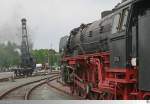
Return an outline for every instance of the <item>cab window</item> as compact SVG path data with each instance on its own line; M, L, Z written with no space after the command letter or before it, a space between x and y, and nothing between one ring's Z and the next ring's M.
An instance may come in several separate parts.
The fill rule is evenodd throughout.
M121 14L119 13L114 16L112 31L112 34L117 33L119 30L119 25Z
M128 16L129 11L128 8L126 9L124 9L122 13L122 19L121 30L125 30L126 29L126 25Z

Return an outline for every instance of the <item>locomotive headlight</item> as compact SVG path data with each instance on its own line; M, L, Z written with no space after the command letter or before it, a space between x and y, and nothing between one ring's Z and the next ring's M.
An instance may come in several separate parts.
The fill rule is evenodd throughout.
M132 58L131 61L132 66L136 66L137 65L136 58Z

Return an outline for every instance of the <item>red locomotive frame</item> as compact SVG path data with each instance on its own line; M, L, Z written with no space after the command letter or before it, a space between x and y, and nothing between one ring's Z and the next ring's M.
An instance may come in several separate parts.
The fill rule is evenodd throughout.
M91 54L78 55L73 57L69 57L65 56L62 61L68 64L67 68L72 72L72 83L70 84L69 85L72 92L72 94L76 94L85 98L92 99L138 99L149 99L150 97L150 93L138 90L138 67L126 68L123 69L117 68L114 69L110 68L110 62L109 60L111 52L101 52L97 53ZM79 64L82 69L82 73L75 73L76 67Z

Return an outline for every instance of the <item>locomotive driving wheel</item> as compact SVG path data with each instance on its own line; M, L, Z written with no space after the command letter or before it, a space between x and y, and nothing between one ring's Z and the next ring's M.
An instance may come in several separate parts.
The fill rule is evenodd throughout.
M75 89L74 86L70 85L70 91L72 95L75 93Z
M88 98L87 97L87 94L85 90L79 87L76 87L75 89L75 93L73 94L77 94L75 95L82 97L84 99Z
M79 88L76 86L74 88L74 94L78 96L80 96Z
M80 90L80 96L84 99L88 98L87 97L87 94L85 90L81 88L80 88L79 92Z
M99 93L93 92L92 91L88 94L90 95L88 96L90 100L98 100L99 96Z
M98 99L101 100L113 100L114 98L114 94L110 93L112 92L107 91L103 92L103 93L99 95Z
M144 100L150 100L150 95L146 95L148 96L144 96Z

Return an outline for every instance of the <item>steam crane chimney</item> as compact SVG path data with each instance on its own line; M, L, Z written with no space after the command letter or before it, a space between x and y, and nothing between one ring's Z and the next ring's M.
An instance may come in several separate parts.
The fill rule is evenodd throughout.
M21 54L22 52L21 57L22 63L21 61L22 66L25 66L30 63L26 60L29 60L30 56L29 47L28 38L26 24L26 20L24 17L22 20L21 18L22 28L22 37L21 50Z

